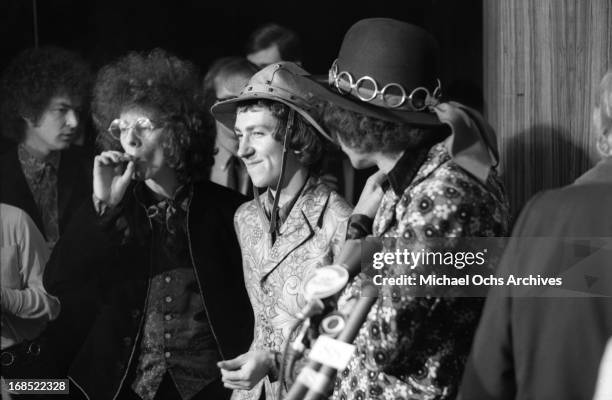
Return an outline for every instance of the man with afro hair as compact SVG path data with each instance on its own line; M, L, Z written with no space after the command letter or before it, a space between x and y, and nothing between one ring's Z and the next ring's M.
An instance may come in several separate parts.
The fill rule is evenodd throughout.
M0 128L3 138L17 145L0 155L0 201L21 208L30 215L48 243L52 247L66 227L71 216L83 200L91 195L91 163L85 151L72 145L80 134L82 110L87 101L91 80L90 70L82 60L74 53L60 48L44 47L25 50L11 61L0 78Z

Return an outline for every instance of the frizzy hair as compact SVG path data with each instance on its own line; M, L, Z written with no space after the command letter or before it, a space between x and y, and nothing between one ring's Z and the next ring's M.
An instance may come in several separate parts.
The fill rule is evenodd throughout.
M178 58L161 49L155 49L149 53L132 52L113 63L102 68L98 74L95 86L92 108L94 122L98 130L97 143L102 150L112 149L121 150L120 143L109 134L108 129L111 122L123 112L133 109L142 109L153 113L155 122L160 123L164 127L162 145L166 164L176 172L179 182L188 183L206 178L213 163L215 133L206 128L206 119L198 71L192 63Z
M0 117L1 129L3 136L10 140L18 143L24 140L26 128L26 118L36 125L54 96L66 96L71 100L77 99L82 101L86 111L92 80L92 74L87 64L75 53L61 48L46 46L46 47L26 49L14 58L3 71L0 81Z
M386 121L342 108L326 100L323 105L322 118L324 126L330 133L339 138L347 146L359 153L370 153L374 152L391 153L432 144L440 140L450 132L445 127L435 128L426 128L406 123Z
M324 143L314 127L309 123L299 114L295 113L295 118L293 122L291 140L288 145L288 149L292 151L300 163L314 172L318 172L324 151ZM289 114L289 106L276 101L264 99L244 101L237 107L236 114L258 108L267 108L271 113L279 122L273 136L275 140L281 142L283 141Z

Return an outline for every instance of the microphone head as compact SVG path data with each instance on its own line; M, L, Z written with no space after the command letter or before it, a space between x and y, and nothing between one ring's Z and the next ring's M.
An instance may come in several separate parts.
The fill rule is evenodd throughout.
M316 269L306 280L304 284L304 295L307 300L320 299L325 299L341 291L347 284L349 277L348 271L340 265L330 265Z
M346 324L344 316L338 313L334 313L327 316L321 321L320 328L321 334L328 335L332 337L336 337L344 328Z

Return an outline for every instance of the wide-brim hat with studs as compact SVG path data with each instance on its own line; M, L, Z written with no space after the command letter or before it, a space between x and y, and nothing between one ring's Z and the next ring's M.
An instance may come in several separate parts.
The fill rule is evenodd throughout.
M333 63L329 72L329 84L333 91L325 98L343 108L388 121L410 123L422 126L440 126L440 121L430 109L438 103L441 92L441 84L437 77L438 47L436 40L426 31L414 25L388 18L373 18L362 20L354 24L345 35L337 58Z
M312 101L321 97L321 95L328 90L312 79L309 73L294 63L288 62L279 62L268 66L253 75L240 94L235 98L219 102L212 106L211 112L216 120L229 129L233 131L236 117L236 110L240 104L250 100L266 99L280 102L295 110L325 138L332 141L331 137L318 121L318 116L321 112L316 108L322 104Z

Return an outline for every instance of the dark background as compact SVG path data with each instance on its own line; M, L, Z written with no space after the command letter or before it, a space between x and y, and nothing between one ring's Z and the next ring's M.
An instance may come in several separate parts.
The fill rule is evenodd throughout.
M235 1L178 0L174 1L114 0L0 0L0 71L19 52L34 45L34 3L36 7L39 45L55 45L77 51L96 69L131 50L145 50L161 47L198 64L204 72L215 58L231 55L243 55L244 42L254 29L267 22L275 22L293 29L300 35L303 45L303 66L313 74L325 74L336 56L344 34L352 24L365 17L390 17L419 25L430 31L439 40L441 51L440 77L445 96L464 102L478 108L482 108L482 0L407 0L358 2L336 1Z
M75 0L37 0L38 32L40 46L52 44L78 51L91 63L92 67L97 68L131 50L145 50L157 47L165 48L200 65L204 70L216 57L242 54L244 43L250 32L263 23L276 22L296 30L303 40L305 68L314 74L326 74L338 51L344 33L354 22L366 17L390 17L417 24L432 32L441 44L443 62L440 73L445 88L459 81L470 83L478 88L482 88L482 0L433 0L373 1L369 3L338 1L262 1L251 0L247 2L191 0L180 1L110 0L99 1ZM33 0L1 0L0 5L1 70L21 50L34 45Z

